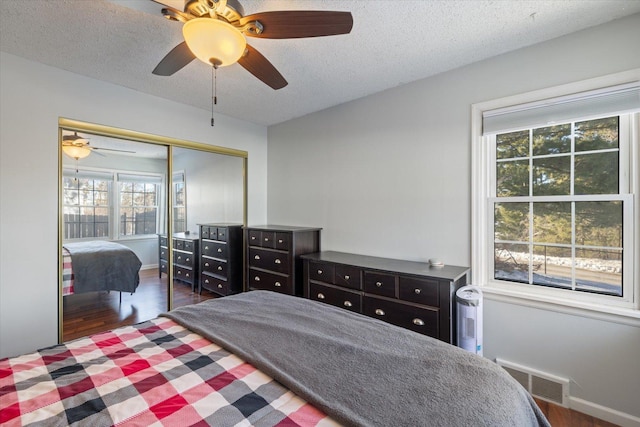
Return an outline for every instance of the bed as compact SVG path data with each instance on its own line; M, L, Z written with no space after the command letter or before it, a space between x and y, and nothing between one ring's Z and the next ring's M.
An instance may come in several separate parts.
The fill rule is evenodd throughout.
M37 352L0 361L0 422L9 425L175 425L332 426L336 425L387 426L451 425L496 426L550 426L533 400L519 384L493 362L442 342L380 321L314 301L265 291L253 291L179 308L152 320L44 349Z
M118 243L105 241L86 241L82 242L64 243L63 248L63 296L81 293L100 291L116 291L134 293L139 283L139 271L142 264L136 254L130 249Z

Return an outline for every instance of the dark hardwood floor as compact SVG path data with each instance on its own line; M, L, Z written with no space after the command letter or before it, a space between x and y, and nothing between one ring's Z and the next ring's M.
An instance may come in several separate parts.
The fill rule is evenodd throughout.
M119 292L96 292L65 296L63 302L64 315L63 320L63 340L66 341L127 325L135 324L156 317L161 313L168 310L167 284L168 280L165 275L159 279L157 268L140 271L140 284L134 294L122 293L122 303L118 302L120 297ZM185 305L195 303L217 297L204 289L201 295L196 292L191 292L190 286L180 281L174 281L174 308Z
M619 426L582 413L553 404L539 399L535 399L538 405L553 427L619 427Z

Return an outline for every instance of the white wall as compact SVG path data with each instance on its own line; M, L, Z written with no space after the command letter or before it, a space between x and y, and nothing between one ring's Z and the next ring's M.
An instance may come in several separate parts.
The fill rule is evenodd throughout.
M58 228L58 118L63 117L143 132L245 150L249 152L249 221L265 223L267 132L265 127L221 116L211 128L208 112L53 68L4 53L0 54L0 357L15 355L57 343L58 332L58 249L57 244Z
M322 249L423 261L435 256L452 265L470 265L471 216L470 137L470 105L475 103L640 67L637 42L640 38L640 14L517 51L342 105L269 128L268 185L268 221L272 223L322 227ZM497 357L571 379L571 395L587 402L590 410L598 412L598 404L610 409L609 418L619 411L626 420L640 424L640 328L488 300L485 306L485 357Z

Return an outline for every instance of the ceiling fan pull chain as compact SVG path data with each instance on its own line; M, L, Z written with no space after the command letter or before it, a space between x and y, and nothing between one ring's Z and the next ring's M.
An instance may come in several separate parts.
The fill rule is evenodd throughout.
M212 65L212 97L211 116L212 114L211 121L211 126L214 126L214 119L213 115L214 111L214 105L217 105L217 68L219 68L215 65Z

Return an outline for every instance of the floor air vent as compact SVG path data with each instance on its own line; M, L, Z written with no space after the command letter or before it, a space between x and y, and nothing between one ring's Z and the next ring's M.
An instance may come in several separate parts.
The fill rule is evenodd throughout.
M496 361L498 365L502 367L532 395L547 401L560 405L564 407L568 407L569 388L569 380L509 362L503 360L498 358Z

